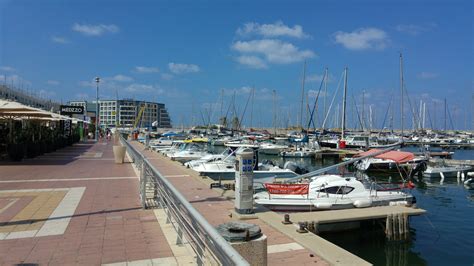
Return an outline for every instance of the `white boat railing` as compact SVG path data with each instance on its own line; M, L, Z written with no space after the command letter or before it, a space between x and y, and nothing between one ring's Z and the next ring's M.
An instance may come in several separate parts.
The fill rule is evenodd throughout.
M197 256L197 265L250 265L217 231L184 197L148 160L143 154L138 151L120 134L120 140L123 146L125 146L129 155L140 172L140 177L139 188L142 207L147 209L147 197L150 193L150 187L152 187L152 199L157 203L158 207L163 208L167 216L167 223L171 223L176 230L178 236L177 243L181 245L184 241L192 247Z

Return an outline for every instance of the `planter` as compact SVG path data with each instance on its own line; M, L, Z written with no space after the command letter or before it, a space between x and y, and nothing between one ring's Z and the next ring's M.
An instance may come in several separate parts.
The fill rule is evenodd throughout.
M9 144L7 148L7 150L10 160L15 161L20 161L23 159L24 155L24 145L22 144Z
M114 156L115 162L115 163L122 164L124 161L125 154L126 150L126 147L118 145L116 147L114 144L113 149Z
M33 158L39 155L40 145L37 143L31 143L31 142L26 144L26 158Z

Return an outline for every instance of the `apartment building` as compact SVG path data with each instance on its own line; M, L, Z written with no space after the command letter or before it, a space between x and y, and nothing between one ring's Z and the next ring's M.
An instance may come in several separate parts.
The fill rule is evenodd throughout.
M99 100L99 123L101 127L113 127L117 126L122 127L132 127L142 108L142 111L139 127L152 127L153 122L156 122L157 127L162 128L171 128L171 122L169 114L165 106L165 104L161 103L142 101L138 101L130 99L124 99L120 100ZM92 104L85 101L72 101L68 103L77 106L84 106L88 113L92 112L96 113L96 105L94 100Z

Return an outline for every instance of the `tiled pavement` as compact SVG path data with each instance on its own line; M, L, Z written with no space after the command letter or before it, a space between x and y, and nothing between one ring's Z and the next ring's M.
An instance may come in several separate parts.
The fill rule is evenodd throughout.
M193 171L182 166L177 162L172 161L161 155L151 151L145 151L142 145L136 142L131 143L149 159L149 160L184 196L211 224L215 226L219 224L231 221L229 215L229 210L233 209L233 202L227 199L217 191L209 189L209 183L205 181ZM258 224L261 228L262 232L268 237L268 265L328 265L327 262L300 246L287 236L261 221L255 219L248 222Z
M161 265L174 262L172 250L168 244L153 211L141 209L138 197L138 180L130 164L115 164L113 160L112 143L82 143L33 159L23 161L19 163L0 163L0 265L30 264L49 265L97 265L129 261L136 261L151 264L151 258Z

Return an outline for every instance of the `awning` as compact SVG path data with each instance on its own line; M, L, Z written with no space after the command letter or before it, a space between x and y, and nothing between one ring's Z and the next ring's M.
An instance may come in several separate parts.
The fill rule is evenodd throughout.
M402 163L413 160L415 158L414 154L410 152L396 151L389 151L387 152L373 157L375 158L389 160L391 160L398 163ZM370 155L382 151L378 149L371 149L371 150L364 152L356 154L354 157L361 157Z
M4 100L0 100L0 118L11 119L47 120L66 120L71 118L64 116L51 112L37 108L25 105L17 102Z

